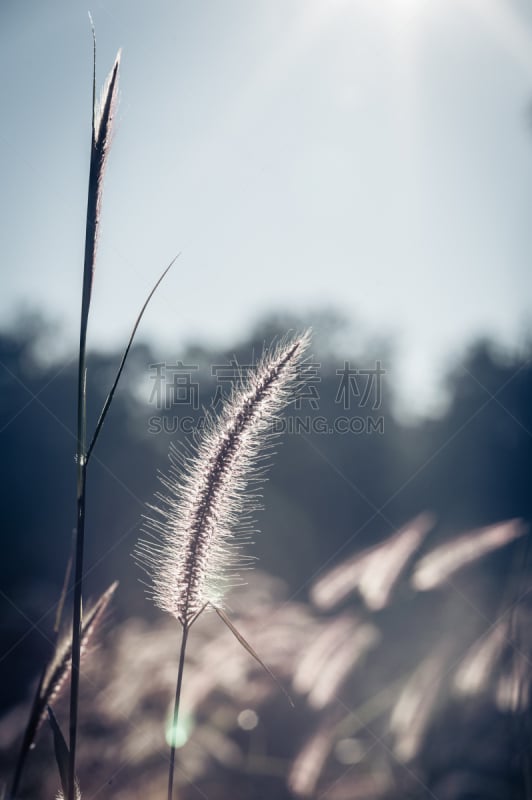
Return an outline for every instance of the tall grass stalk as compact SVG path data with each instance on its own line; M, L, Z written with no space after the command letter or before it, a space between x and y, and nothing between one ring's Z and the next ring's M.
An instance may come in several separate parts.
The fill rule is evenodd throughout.
M113 383L104 404L88 447L86 443L87 372L86 365L86 350L87 330L96 256L104 174L113 132L113 124L118 94L118 80L121 52L117 54L114 65L105 82L99 102L96 101L96 41L93 25L93 90L91 150L87 207L79 349L77 405L77 522L75 538L73 615L72 620L72 657L69 732L68 800L75 800L76 786L75 773L78 719L79 673L82 644L82 608L87 466L109 410L140 322L153 295L178 257L174 258L160 276L147 297L136 319Z
M301 381L301 360L309 340L309 333L281 343L263 356L256 369L234 392L219 415L208 418L203 432L182 453L171 447L170 453L171 467L168 475L161 478L166 494L157 494L160 506L152 506L158 517L148 520L148 539L141 539L135 550L137 560L151 578L151 594L157 606L171 614L181 624L182 633L171 734L171 745L167 800L172 800L174 777L176 738L187 641L191 626L208 606L213 607L244 646L262 664L252 649L227 619L221 608L225 589L241 568L250 566L250 558L242 554L242 545L253 533L253 512L260 507L259 496L253 485L262 482L267 465L264 461L272 436L273 423L282 409L294 398L296 388Z
M81 627L84 549L87 466L86 457L86 410L87 402L86 379L86 340L96 255L104 173L111 140L113 118L118 94L118 75L120 60L120 51L105 85L98 106L96 102L96 44L93 27L93 96L91 150L87 208L79 350L77 405L77 517L74 568L74 592L72 626L72 660L70 700L68 800L75 800L75 770L78 718L79 676L81 649Z

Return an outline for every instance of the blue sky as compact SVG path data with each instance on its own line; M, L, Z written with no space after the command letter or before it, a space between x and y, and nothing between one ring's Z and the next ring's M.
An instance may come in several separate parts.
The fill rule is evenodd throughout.
M182 257L143 320L143 334L176 351L190 340L232 344L267 311L336 308L371 334L392 336L398 350L397 375L404 403L420 409L438 405L439 389L436 379L447 362L474 336L487 332L505 347L518 347L530 330L532 225L532 12L526 0L228 0L169 1L94 0L90 6L98 38L98 84L102 83L120 46L123 54L118 122L105 185L101 239L89 338L99 348L121 345L144 298L164 265L180 250ZM2 285L0 319L9 323L25 308L37 307L62 324L53 348L73 352L77 337L89 148L92 45L86 3L75 0L4 0L0 8L2 123L0 130Z

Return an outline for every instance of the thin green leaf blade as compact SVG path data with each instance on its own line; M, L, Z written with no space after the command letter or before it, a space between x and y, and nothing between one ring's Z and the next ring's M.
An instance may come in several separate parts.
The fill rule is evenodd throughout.
M292 708L296 708L292 699L273 672L262 660L253 648L235 626L222 609L214 605L212 606L220 618L242 646L252 656L274 681L286 697Z

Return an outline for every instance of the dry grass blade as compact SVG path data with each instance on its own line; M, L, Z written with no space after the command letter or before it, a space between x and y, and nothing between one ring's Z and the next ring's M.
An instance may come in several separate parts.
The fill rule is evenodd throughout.
M220 618L243 647L249 653L274 681L286 697L292 708L295 707L293 700L272 671L261 659L256 652L234 625L222 609L214 606L214 609Z
M52 708L49 705L47 708L48 716L53 736L54 746L54 750L62 787L61 791L57 795L57 800L63 800L68 795L69 750ZM74 792L75 800L81 800L81 795L78 782L79 781L75 780Z

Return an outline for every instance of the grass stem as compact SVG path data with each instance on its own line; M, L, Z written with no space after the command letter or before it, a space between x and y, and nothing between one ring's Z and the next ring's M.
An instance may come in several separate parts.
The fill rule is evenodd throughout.
M176 743L178 724L180 699L183 676L184 668L186 647L189 629L189 625L185 624L183 626L176 689L171 732L171 743L170 760L168 782L168 800L172 800L173 794L174 772L175 763Z
M75 770L77 735L78 713L79 680L81 653L81 625L84 547L85 515L86 485L86 465L82 463L78 475L77 524L75 562L74 593L72 632L72 659L70 705L69 740L69 791L68 800L75 800Z
M81 656L81 629L86 488L86 421L87 417L86 366L86 339L96 257L103 177L108 153L118 86L119 53L105 86L98 109L96 109L96 42L94 28L91 21L93 39L92 127L85 241L78 372L77 417L77 519L75 553L74 600L72 627L72 664L70 702L68 800L75 800L75 774L80 660Z

